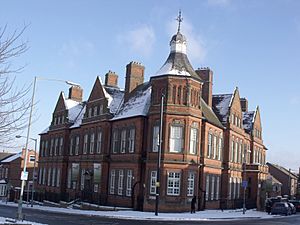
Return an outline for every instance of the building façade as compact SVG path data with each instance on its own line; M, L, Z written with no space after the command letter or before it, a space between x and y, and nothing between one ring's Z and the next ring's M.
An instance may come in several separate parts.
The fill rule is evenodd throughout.
M232 94L212 95L213 72L208 68L194 70L189 61L186 52L187 42L185 37L179 30L170 40L170 54L160 70L144 83L144 66L136 62L129 63L126 67L126 78L124 91L118 87L118 75L110 71L106 74L104 83L97 77L88 99L83 101L83 90L78 86L72 86L69 90L69 95L60 94L54 110L50 127L41 133L38 182L39 198L57 202L79 200L102 205L132 207L138 210L154 211L157 188L159 188L159 211L172 212L189 211L191 199L196 196L199 209L210 208L230 208L241 207L244 187L247 206L259 207L261 199L260 192L260 183L266 179L268 171L265 160L266 148L263 144L259 107L254 111L248 111L248 100L240 97L237 87ZM160 146L159 136L160 126L161 96L164 96L163 111L162 141ZM161 146L161 166L159 172L160 182L157 182L157 171L158 153Z

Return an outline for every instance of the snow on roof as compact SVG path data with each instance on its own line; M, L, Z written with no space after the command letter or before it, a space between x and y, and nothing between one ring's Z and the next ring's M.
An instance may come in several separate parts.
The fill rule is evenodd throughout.
M75 128L80 126L82 122L82 120L84 116L86 110L86 106L84 105L83 107L83 104L81 104L82 106L81 110L73 122L75 123L69 128Z
M243 126L244 128L248 133L252 131L254 119L255 112L254 111L250 111L248 112L243 112Z
M21 158L22 152L19 153L15 154L1 161L1 163L8 163L13 161L19 158L20 156Z
M178 69L173 66L173 63L169 62L169 63L164 64L160 69L155 75L157 76L164 75L169 74L167 75L172 75L187 76L191 76L191 75L188 71L184 70L184 68L181 70Z
M104 86L104 88L103 88L105 96L108 100L108 108L110 109L110 113L112 113L112 114L116 113L120 106L122 102L124 95L124 91L119 89L120 88Z
M229 109L231 105L233 97L233 94L222 94L218 95L213 95L213 108L215 112L218 116L222 123L226 123L227 121Z
M154 76L168 75L185 76L189 76L201 80L199 76L194 70L186 54L184 54L180 52L173 52L171 51L166 61L160 69Z
M82 103L74 101L75 100L68 99L64 101L69 105L67 106L66 104L66 108L68 111L68 118L70 122L75 122L76 119L82 110L84 106L83 105ZM77 103L74 103L75 102Z
M218 118L210 106L207 105L205 101L201 98L201 101L202 113L204 117L209 122L219 127L224 128L222 124L219 120Z
M123 104L116 114L112 119L112 120L116 120L126 118L137 116L147 116L150 105L151 93L152 88L149 82L143 84L138 87L133 91L131 96L127 102L123 103Z

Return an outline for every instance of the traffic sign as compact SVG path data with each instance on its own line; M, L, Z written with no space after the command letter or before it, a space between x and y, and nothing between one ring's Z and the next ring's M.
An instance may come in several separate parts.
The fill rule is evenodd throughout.
M21 176L21 180L23 181L24 179L24 181L28 180L28 172L26 171L27 172L22 171Z
M242 181L242 186L243 188L247 188L248 186L248 181Z

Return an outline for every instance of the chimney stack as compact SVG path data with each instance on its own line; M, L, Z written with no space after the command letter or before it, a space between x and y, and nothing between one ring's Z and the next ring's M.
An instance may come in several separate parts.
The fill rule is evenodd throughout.
M129 97L129 94L139 85L143 83L144 83L144 73L145 67L140 63L131 61L126 67L126 74L125 93L124 100L127 101Z
M116 73L109 70L108 73L105 74L105 86L118 87L118 75Z
M242 112L247 112L248 110L248 100L245 98L240 98L241 108L242 108Z
M72 85L69 89L69 94L68 98L73 100L76 101L81 102L82 100L83 94L83 90L80 86Z
M203 81L204 82L202 88L202 97L205 102L211 107L212 107L212 94L213 76L213 71L209 69L211 68L205 67L204 68L200 68L195 71L200 77Z

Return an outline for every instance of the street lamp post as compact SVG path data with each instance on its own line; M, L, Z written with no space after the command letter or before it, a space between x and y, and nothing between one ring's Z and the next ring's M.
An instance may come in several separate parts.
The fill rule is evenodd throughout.
M162 145L162 141L163 117L163 108L164 98L164 94L162 94L161 99L160 116L160 123L159 136L158 141L159 143L157 164L157 175L156 190L156 194L155 211L155 215L158 216L159 197L160 193L160 179L161 161L161 157Z
M27 178L25 174L27 173L26 168L27 164L28 150L28 145L30 133L31 123L33 107L35 92L37 76L36 78L35 76L34 80L32 97L31 102L30 108L29 121L27 131L26 142L25 147L25 151L24 164L22 173L21 178L21 187L20 196L18 204L17 219L19 220L23 220L22 209L23 196L25 181Z
M39 77L35 76L34 79L33 85L33 89L31 101L29 118L27 130L26 140L25 149L24 165L23 170L21 176L21 187L20 196L18 204L17 217L18 220L23 220L22 209L23 197L25 182L26 179L27 181L27 176L28 172L25 170L27 169L26 165L28 154L28 145L30 133L31 126L32 120L32 116L34 100L36 88L36 84L37 80L57 81L66 83L66 84L74 86L80 86L79 84L69 81L62 80L56 79Z
M31 207L33 207L34 196L35 190L35 183L36 167L37 147L37 139L33 138L28 138L35 142L34 155L35 155L33 171L32 178L32 188L31 203ZM29 201L29 185L28 185L27 202ZM25 136L17 135L16 138L26 138Z

